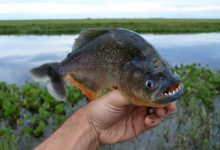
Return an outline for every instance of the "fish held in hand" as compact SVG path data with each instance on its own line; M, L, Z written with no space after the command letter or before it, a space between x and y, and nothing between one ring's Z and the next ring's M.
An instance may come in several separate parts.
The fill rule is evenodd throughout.
M67 80L82 90L83 93L91 100L97 98L104 89L118 89L121 93L123 95L134 104L139 106L162 107L176 100L183 95L183 85L180 78L167 62L167 61L160 56L156 49L137 33L126 29L89 29L81 31L79 36L75 41L72 52L68 54L65 59L58 63L47 63L35 68L31 69L31 73L34 79L48 81L47 87L50 94L55 98L59 100L64 100L68 97L64 80Z

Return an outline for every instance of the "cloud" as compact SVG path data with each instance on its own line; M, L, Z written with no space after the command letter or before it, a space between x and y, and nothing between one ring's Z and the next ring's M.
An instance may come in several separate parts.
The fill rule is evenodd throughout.
M122 17L140 17L138 16L155 17L172 17L176 14L180 14L180 17L193 16L193 15L197 16L200 12L200 17L204 17L209 16L217 18L220 17L220 2L216 0L196 0L192 1L188 0L183 1L159 0L135 0L137 1L129 0L114 0L110 1L92 0L62 0L58 1L46 0L37 0L30 2L26 0L18 0L14 1L8 0L3 0L0 6L0 20L4 15L8 17L13 16L19 19L19 16L14 15L18 14L23 17L27 16L40 17L62 17L82 18L88 17L95 18L103 17L107 18Z

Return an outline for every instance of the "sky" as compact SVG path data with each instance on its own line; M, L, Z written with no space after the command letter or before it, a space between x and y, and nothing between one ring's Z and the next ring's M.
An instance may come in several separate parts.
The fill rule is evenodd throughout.
M220 18L220 0L0 0L0 20L38 19L54 19L87 18Z

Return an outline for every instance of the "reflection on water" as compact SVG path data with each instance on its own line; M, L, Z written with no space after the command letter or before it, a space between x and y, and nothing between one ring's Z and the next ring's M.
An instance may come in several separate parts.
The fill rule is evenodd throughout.
M64 35L62 36L0 36L0 81L6 81L10 83L15 83L19 84L24 82L26 80L31 80L29 75L28 70L34 66L36 66L46 62L61 61L71 50L72 45L77 35ZM220 68L220 33L206 33L204 34L196 34L174 35L160 35L146 34L142 35L159 51L159 53L163 56L173 65L177 65L181 63L188 64L195 62L200 63L204 65L209 64L211 68Z
M0 36L0 81L6 81L10 83L18 83L16 84L22 83L26 80L31 80L29 73L30 68L47 62L59 61L62 60L71 49L72 44L76 36L72 36Z

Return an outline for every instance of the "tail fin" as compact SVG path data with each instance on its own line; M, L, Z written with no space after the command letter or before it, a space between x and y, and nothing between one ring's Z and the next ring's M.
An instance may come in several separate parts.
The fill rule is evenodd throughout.
M31 74L34 80L38 81L42 81L47 82L47 88L50 94L56 99L60 101L64 101L67 97L67 92L65 84L62 78L62 76L59 72L59 63L47 63L35 68L31 69Z

